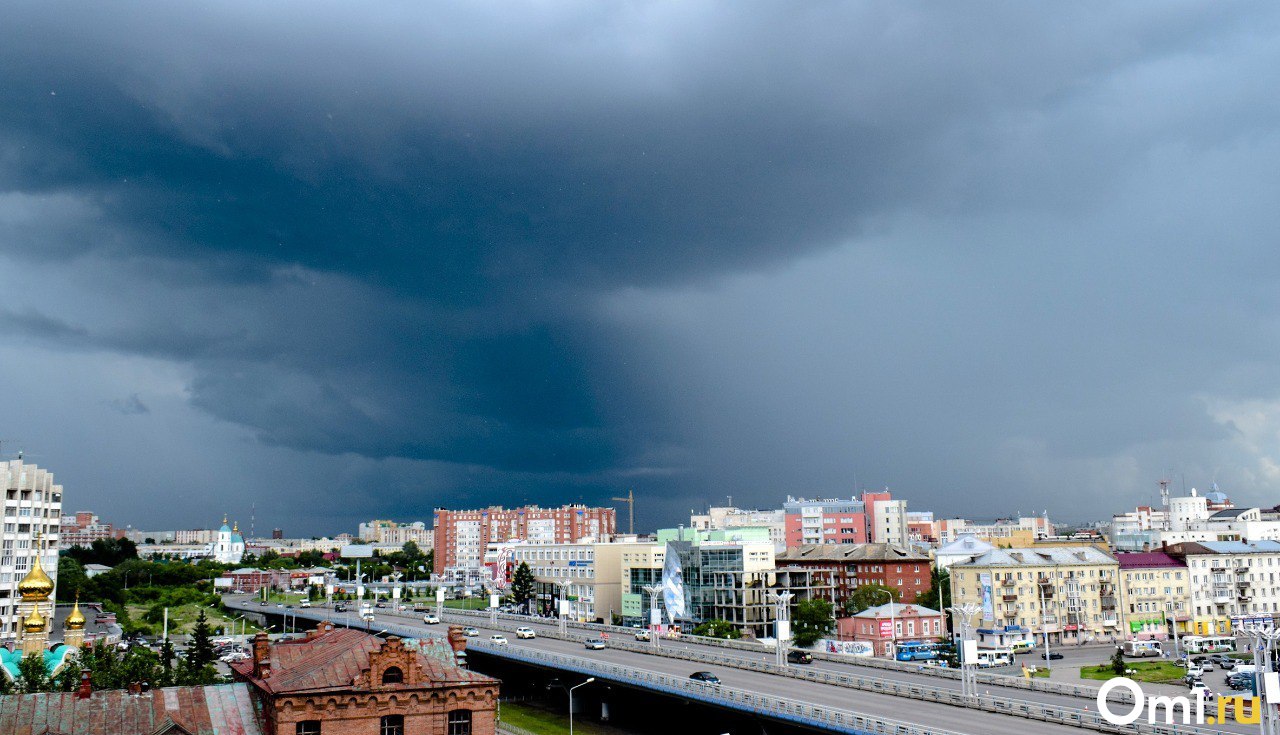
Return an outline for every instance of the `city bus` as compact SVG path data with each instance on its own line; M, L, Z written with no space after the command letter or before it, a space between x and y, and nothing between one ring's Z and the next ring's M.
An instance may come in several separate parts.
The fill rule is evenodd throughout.
M1160 642L1153 640L1130 640L1123 643L1123 655L1131 657L1159 657L1164 653Z
M895 658L900 661L918 661L933 660L938 658L938 644L926 642L912 641L897 644L895 648Z
M1231 636L1188 636L1181 639L1184 650L1189 654L1228 652L1235 651L1235 638Z

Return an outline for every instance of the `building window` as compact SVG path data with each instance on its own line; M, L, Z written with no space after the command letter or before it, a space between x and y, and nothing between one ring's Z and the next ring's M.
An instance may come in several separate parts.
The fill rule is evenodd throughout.
M381 717L380 735L404 735L404 715L387 715Z
M453 710L448 713L448 735L471 735L472 731L472 712L468 710Z
M318 720L307 720L296 723L295 730L295 735L321 735L321 722Z
M403 674L400 668L396 667L388 667L382 674L382 684L398 684L403 682Z

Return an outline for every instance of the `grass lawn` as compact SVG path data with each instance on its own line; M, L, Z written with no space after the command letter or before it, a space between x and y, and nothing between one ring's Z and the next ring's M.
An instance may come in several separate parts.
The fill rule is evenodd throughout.
M563 735L568 733L568 716L564 714L521 703L502 702L500 706L500 719L502 723L511 725L537 735ZM611 735L620 731L591 722L584 721L580 716L574 723L574 732L586 735Z
M1181 683L1186 674L1186 670L1166 661L1156 661L1154 662L1126 662L1126 666L1135 672L1126 676L1136 681L1151 683ZM1100 680L1106 680L1116 677L1111 665L1107 663L1094 666L1084 666L1081 670L1081 677L1085 679Z
M477 610L488 609L489 603L488 598L480 598L471 598L448 600L444 600L444 607L451 608L469 610Z
M192 632L201 607L193 604L169 608L169 635L188 634ZM225 629L227 635L231 633L231 621L236 617L210 608L204 608L213 635L219 635L219 629ZM142 620L142 616L147 612L149 606L129 605L128 609L131 619ZM245 630L251 635L260 629L250 622ZM163 623L157 623L152 626L158 635L162 632ZM244 621L236 621L235 626L237 635L241 631Z
M1038 667L1037 670L1032 673L1032 678L1049 678L1051 673L1049 669L1042 667Z

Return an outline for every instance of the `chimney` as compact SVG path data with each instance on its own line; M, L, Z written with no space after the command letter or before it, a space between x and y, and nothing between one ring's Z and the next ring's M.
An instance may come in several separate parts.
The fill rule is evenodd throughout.
M80 681L76 696L79 699L89 699L92 695L91 672L87 669L82 669Z
M130 696L139 696L141 693L141 683L134 681L136 682L130 682L127 687L127 691Z
M253 675L257 678L262 679L266 679L270 677L270 644L267 632L258 632L253 639Z

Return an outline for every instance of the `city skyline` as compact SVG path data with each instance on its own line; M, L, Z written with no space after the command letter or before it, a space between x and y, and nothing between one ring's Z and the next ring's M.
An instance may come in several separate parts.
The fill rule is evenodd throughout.
M1046 508L1054 518L1118 512L1149 500L1163 476L1203 489L1215 481L1241 505L1275 506L1280 469L1280 365L1275 257L1277 110L1266 81L1280 51L1280 10L1268 4L1031 7L587 5L480 7L462 4L371 13L355 6L231 3L86 8L19 1L0 33L0 217L2 449L53 471L74 505L137 524L176 527L256 503L260 524L311 536L383 516L427 519L435 506L602 504L633 489L638 528L671 526L692 507L731 494L741 507L887 486L917 508L978 519Z

